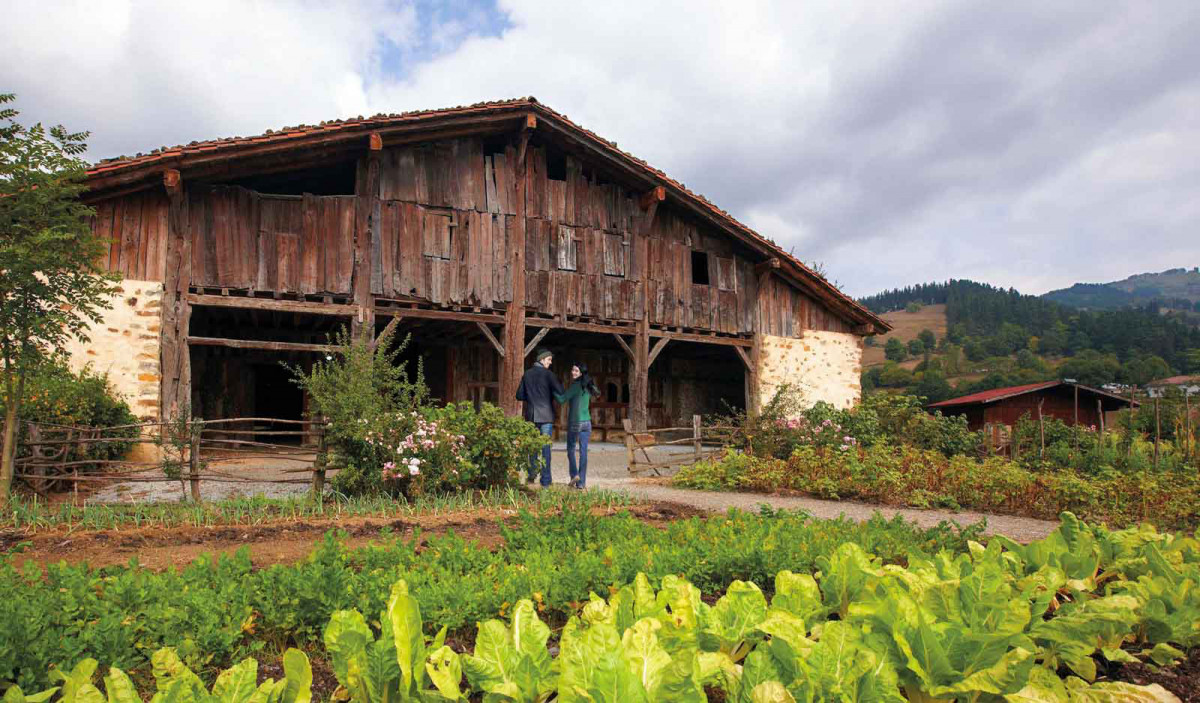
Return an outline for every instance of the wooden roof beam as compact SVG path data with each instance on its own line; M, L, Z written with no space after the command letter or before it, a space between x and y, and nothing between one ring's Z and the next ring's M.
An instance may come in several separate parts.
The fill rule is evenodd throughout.
M163 172L163 184L169 197L176 198L180 196L182 192L182 180L180 172L176 169L165 169Z
M532 114L526 114L520 134L517 151L516 168L516 174L518 178L523 177L526 169L526 155L529 142L532 132L537 126L537 118Z
M648 210L651 206L656 204L665 200L666 194L666 190L664 186L659 185L642 194L639 199L639 206L643 211Z
M382 135L378 132L373 132L369 134L369 151L381 151L383 147L383 140Z

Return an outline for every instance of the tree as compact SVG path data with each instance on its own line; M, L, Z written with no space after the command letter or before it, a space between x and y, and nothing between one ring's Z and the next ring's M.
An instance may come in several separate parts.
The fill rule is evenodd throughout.
M937 341L935 333L928 329L922 329L917 338L921 341L924 346L924 349L931 350L935 349Z
M898 339L893 337L888 339L885 345L885 358L891 361L900 362L906 358L906 350L904 344Z
M919 356L925 353L927 348L920 338L914 338L907 343L907 352L913 356Z
M87 132L71 133L60 125L47 129L39 123L27 128L16 122L18 110L0 107L0 344L3 383L0 392L5 414L3 442L0 452L0 508L6 507L14 474L17 417L24 394L26 377L35 366L62 351L69 338L87 341L88 322L101 323L101 310L111 307L110 296L115 293L117 277L102 270L99 261L107 243L93 234L86 219L94 212L79 200L88 164L80 157L86 151ZM14 95L0 93L0 106L13 102Z
M925 397L927 403L934 403L951 398L954 392L943 373L935 369L929 369L923 375L913 390L914 395Z

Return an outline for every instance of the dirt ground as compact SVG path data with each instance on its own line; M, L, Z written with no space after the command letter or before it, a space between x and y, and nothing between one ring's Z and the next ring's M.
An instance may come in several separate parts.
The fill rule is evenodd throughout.
M243 546L249 548L251 561L257 567L297 561L307 556L326 532L333 529L346 531L348 546L362 546L378 540L386 531L395 536L410 537L418 527L425 536L451 532L489 548L500 543L500 524L515 521L518 510L476 510L470 512L408 517L401 519L381 517L318 520L278 521L256 526L170 527L152 527L99 531L50 530L27 536L17 531L0 532L0 552L21 545L22 549L13 559L19 569L27 562L43 565L61 562L74 563L84 562L96 567L126 564L135 557L142 566L152 569L182 568L204 554L231 554ZM606 512L613 513L628 509L634 516L651 524L664 524L670 521L704 514L703 510L674 503L646 503Z

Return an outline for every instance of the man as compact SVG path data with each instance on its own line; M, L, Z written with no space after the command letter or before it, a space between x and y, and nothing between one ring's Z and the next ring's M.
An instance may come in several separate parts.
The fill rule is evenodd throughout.
M542 349L536 353L536 362L524 375L516 393L516 399L524 402L524 419L535 424L543 436L552 436L555 414L553 404L554 394L563 394L564 390L555 375L549 370L553 359L552 353L548 350ZM552 484L551 467L551 445L547 444L542 448L541 455L535 454L531 456L529 470L527 474L527 483L532 484L536 477L540 462L541 468L540 482L542 487L548 487Z

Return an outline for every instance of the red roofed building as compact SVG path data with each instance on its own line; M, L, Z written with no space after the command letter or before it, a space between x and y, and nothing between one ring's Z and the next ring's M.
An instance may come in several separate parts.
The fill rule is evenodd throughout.
M1050 381L990 390L951 399L928 405L929 410L938 410L948 416L966 416L970 430L979 430L992 425L1013 426L1025 413L1036 419L1040 411L1043 417L1053 417L1070 424L1078 423L1087 426L1100 426L1102 414L1128 408L1131 400L1095 388L1065 381Z

